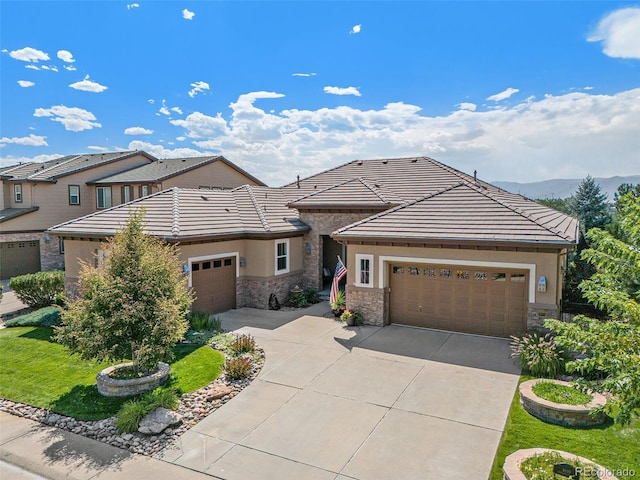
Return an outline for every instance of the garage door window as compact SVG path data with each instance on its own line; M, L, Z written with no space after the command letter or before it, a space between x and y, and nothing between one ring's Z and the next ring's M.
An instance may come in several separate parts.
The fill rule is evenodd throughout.
M487 280L487 272L477 271L475 273L474 271L474 276L475 280Z
M276 250L275 254L276 258L276 274L281 274L289 272L289 240L287 239L283 241L276 242Z
M524 274L511 274L511 281L513 282L520 283L524 283L526 275Z
M452 273L451 269L441 269L440 272L440 277L443 278L450 278L452 277Z
M424 270L424 275L425 277L429 277L431 278L436 277L436 269L426 268Z

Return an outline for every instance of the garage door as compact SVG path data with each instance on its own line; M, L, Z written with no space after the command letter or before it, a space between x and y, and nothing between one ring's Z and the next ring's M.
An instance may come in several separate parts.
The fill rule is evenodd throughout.
M202 311L210 313L215 313L225 311L236 307L236 274L235 257L215 259L192 263L192 286L195 292L196 299L193 304L192 311Z
M0 242L0 280L10 279L15 276L31 273L35 273L40 271L40 251L39 240L33 241Z
M417 326L485 335L505 337L514 334L523 333L526 329L528 271L477 268L462 266L398 263L390 265L390 322Z

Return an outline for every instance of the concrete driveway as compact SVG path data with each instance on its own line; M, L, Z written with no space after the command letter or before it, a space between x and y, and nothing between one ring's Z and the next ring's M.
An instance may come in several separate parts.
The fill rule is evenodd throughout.
M270 312L248 309L233 310L222 316L225 329L252 334L266 351L266 362L259 377L235 398L183 435L179 444L165 452L163 460L224 479L359 479L363 480L408 479L484 479L488 477L518 380L519 369L509 355L508 340L398 326L378 327L347 327L331 318L320 316L329 309L326 303L315 306L309 314L296 319L296 312Z

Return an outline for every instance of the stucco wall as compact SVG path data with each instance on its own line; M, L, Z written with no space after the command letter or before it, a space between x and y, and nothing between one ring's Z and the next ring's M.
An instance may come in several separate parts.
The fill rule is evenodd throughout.
M217 161L212 163L165 180L160 185L161 190L173 187L194 188L206 187L207 188L234 188L245 184L252 185L258 185L258 183L221 161Z

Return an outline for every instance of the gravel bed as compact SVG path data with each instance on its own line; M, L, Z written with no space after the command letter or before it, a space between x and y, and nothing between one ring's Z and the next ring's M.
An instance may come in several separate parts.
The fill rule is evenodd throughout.
M169 428L160 434L150 436L139 433L127 433L119 434L115 425L115 417L94 421L83 421L55 413L48 410L0 398L0 410L18 416L32 420L106 443L132 452L149 456L159 456L164 449L172 444L184 433L212 412L229 401L252 382L258 375L264 363L264 351L260 347L256 347L251 373L247 379L232 381L227 381L223 373L212 383L192 393L182 395L176 412L182 416L182 423L174 428ZM220 399L214 399L214 391L222 386L231 387L231 392Z

